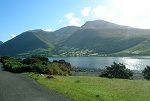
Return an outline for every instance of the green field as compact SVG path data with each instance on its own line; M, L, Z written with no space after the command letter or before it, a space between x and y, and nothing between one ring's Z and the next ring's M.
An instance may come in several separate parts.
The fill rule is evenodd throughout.
M51 89L53 89L67 96L76 101L149 101L150 99L150 81L140 80L132 80L114 79L110 79L98 77L82 76L54 76L54 78L49 79L44 76L36 76L39 74L31 74L30 76L34 79L41 84L46 86Z

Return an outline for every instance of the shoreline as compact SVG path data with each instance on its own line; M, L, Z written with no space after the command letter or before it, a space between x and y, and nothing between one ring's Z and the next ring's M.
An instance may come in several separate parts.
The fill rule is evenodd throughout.
M99 77L104 70L105 69L97 69L97 72L95 68L93 68L95 70L91 70L92 68L88 69L90 68L75 68L77 69L71 72L72 74L72 76L94 76ZM130 70L133 72L133 76L132 79L135 80L144 80L144 78L141 70ZM82 70L81 71L81 69L82 69ZM87 69L89 70L86 70Z

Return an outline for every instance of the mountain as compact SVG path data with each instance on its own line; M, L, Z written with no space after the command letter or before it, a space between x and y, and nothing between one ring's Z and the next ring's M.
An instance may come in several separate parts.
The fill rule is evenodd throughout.
M4 42L0 41L0 45Z
M78 29L78 27L72 26L67 26L69 27L62 28L56 31L52 32L47 32L39 29L37 30L33 30L27 31L10 40L9 40L0 46L0 55L16 55L21 54L19 55L36 54L51 54L51 52L50 52L55 46L55 45L69 37L72 33Z
M16 37L4 43L0 46L0 54L3 55L15 55L26 52L41 48L49 48L47 47L53 48L53 44L51 44L52 41L54 36L52 34L50 35L49 33L42 30L31 30L33 31L28 31L23 33Z
M115 55L123 56L132 55L150 55L150 40L148 39L139 44L135 46L128 49L122 51L114 54Z
M124 28L122 29L126 28L130 28L132 27L124 26L112 23L107 21L101 20L96 20L94 21L88 21L82 26L80 27L83 29L117 29Z
M55 39L55 43L57 44L62 42L68 38L75 32L80 29L78 28L80 27L72 26L66 26L68 27L64 27L60 29L53 32L53 34L54 34L56 38Z
M55 55L66 56L90 56L95 55L99 56L108 55L150 55L150 29L141 29L125 26L112 23L107 21L101 20L97 20L93 21L87 21L84 25L80 27L72 26L68 26L52 32L48 32L41 30L32 30L25 32L14 38L0 45L0 55L25 55L23 56L34 54L39 54L49 56Z
M128 49L139 45L139 44L145 45L148 39L150 39L150 30L146 29L139 29L126 26L119 25L111 23L106 21L100 20L95 20L97 21L92 21L86 22L82 27L81 25L81 29L77 31L72 35L65 41L58 46L59 47L56 51L59 53L62 53L62 55L77 55L81 56L86 55L98 55L111 54L115 53ZM148 51L150 51L149 49ZM135 55L137 55L136 53ZM149 44L149 41L148 42Z

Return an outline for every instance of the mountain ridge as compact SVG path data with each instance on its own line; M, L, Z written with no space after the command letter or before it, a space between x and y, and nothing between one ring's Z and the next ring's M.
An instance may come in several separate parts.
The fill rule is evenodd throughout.
M80 27L84 29L90 29L88 28L93 29L105 29L103 28L108 29L113 29L114 28L116 29L119 28L117 29L126 28L124 27L129 28L134 28L132 27L121 25L120 25L110 22L103 20L95 20L93 21L88 21L83 25Z
M1 45L0 46L0 53L3 55L14 55L19 54L23 52L27 52L38 48L46 48L49 46L42 41L34 34L36 32L28 31L26 32L24 32L16 37L6 42Z
M141 29L115 24L107 21L101 20L96 20L94 21L89 21L87 22L83 25L81 27L71 26L64 27L52 32L49 32L41 30L40 29L27 31L12 39L0 45L0 55L16 55L24 53L48 55L48 54L52 55L67 56L90 56L94 54L98 56L105 55L112 55L116 53L119 55L122 54L131 54L130 50L135 51L136 49L140 49L139 51L143 51L142 47L148 51L145 51L146 55L150 55L150 51L148 46L150 42L150 29ZM143 55L143 53L139 52L139 54L132 52L132 55Z

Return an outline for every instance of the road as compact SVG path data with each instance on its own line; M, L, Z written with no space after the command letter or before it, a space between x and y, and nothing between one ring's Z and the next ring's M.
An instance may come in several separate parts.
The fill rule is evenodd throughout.
M39 84L35 81L31 79L27 76L24 74L16 74L4 71L1 70L1 63L0 65L0 101L71 101L71 100L65 97L61 94L58 93L52 90L46 88Z

